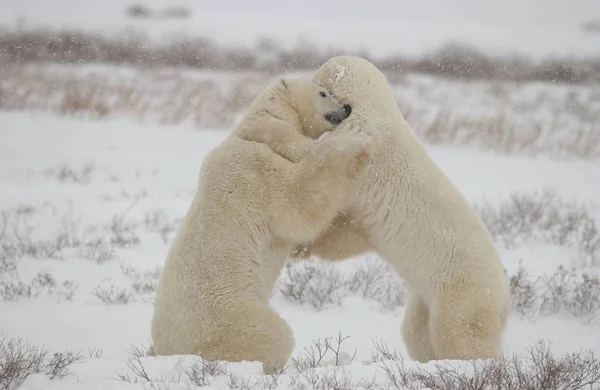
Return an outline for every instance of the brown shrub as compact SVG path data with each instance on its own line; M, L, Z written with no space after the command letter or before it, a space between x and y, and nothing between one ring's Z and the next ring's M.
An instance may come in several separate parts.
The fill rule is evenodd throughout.
M483 149L509 154L544 155L559 158L571 157L592 158L600 156L600 131L596 119L600 113L600 100L592 88L581 86L541 86L513 85L497 81L493 82L463 83L440 78L405 77L392 84L399 107L419 137L428 143L474 145ZM29 65L0 68L0 110L29 110L54 112L69 117L88 117L94 119L127 118L169 125L190 123L199 128L231 128L259 92L269 83L272 76L265 76L258 72L233 72L224 80L217 80L221 75L198 75L191 72L169 69L140 71L130 68L126 74L115 74L110 71L65 71L59 66Z
M41 28L33 30L0 30L0 63L15 64L48 62L55 63L97 63L124 64L148 67L184 67L209 70L281 72L293 70L314 70L329 58L340 53L320 50L313 44L304 41L287 51L268 39L262 39L253 47L220 47L206 37L174 37L166 44L156 44L137 32L115 38L111 38L84 32L69 30L50 30ZM492 57L468 46L448 43L437 50L415 59L394 53L382 59L372 58L368 53L356 52L343 53L363 56L388 73L393 74L413 72L435 75L448 78L473 80L480 79L522 81L543 81L559 83L600 83L600 58L577 59L569 58L560 59L550 58L538 62L519 56L503 58ZM128 11L131 16L149 16L149 10L141 6L132 6ZM187 17L186 10L169 10L170 17Z

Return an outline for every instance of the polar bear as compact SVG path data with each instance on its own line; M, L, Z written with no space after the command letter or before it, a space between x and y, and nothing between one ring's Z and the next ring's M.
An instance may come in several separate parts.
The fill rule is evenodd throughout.
M329 137L317 143L311 140L336 127L348 114L348 109L331 97L325 89L308 81L281 78L256 98L236 130L205 157L200 170L198 189L171 247L157 288L151 325L153 355L195 354L210 360L241 361L260 361L266 373L282 369L291 354L294 344L293 334L289 326L269 305L271 291L293 247L303 242L313 241L352 200L352 189L364 174L370 155L370 146L354 136ZM310 139L312 147L297 164L275 153L264 143L249 141L246 137L261 137L279 142L283 150L294 157L293 143Z
M408 284L409 298L402 326L402 333L410 358L422 362L443 359L502 358L502 340L511 307L509 285L497 252L489 233L466 199L430 157L425 148L401 114L385 77L375 66L360 57L338 56L327 61L314 75L313 81L329 89L334 96L352 107L352 114L330 135L362 133L371 138L375 150L364 180L357 190L358 194L351 206L335 218L330 228L317 240L308 245L308 251L303 254L295 249L296 258L314 255L324 260L340 260L373 250L392 265Z
M325 133L329 132L342 122L351 112L351 106L342 104L331 96L330 92L316 84L297 79L281 78L255 99L248 109L248 113L237 127L236 134L243 139L267 144L274 152L293 162L297 162L315 146L315 140Z

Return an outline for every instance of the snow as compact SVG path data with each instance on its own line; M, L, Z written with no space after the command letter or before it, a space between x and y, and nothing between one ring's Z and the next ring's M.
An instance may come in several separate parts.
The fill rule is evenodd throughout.
M30 222L35 237L49 237L61 227L61 217L67 213L77 220L78 231L96 233L129 208L124 221L138 221L149 215L157 215L174 225L184 215L194 193L199 167L205 155L228 135L222 131L196 131L185 126L163 127L127 121L87 121L67 120L47 114L1 113L0 118L0 210L33 207ZM98 286L127 287L131 282L123 272L123 267L131 267L138 272L150 271L164 262L168 246L154 231L137 226L140 246L118 249L119 262L113 260L100 264L80 258L77 254L65 255L63 259L25 258L18 263L18 275L23 280L30 280L39 272L48 272L59 281L75 280L77 287L71 301L51 294L0 303L0 328L7 336L26 338L31 344L48 346L52 351L102 349L102 358L90 358L73 366L74 375L50 381L43 373L30 376L23 385L24 389L144 388L139 384L116 380L117 372L127 373L127 351L131 345L149 345L152 310L152 293L123 305L103 304L92 292ZM534 191L549 187L562 197L587 202L596 200L600 174L595 161L558 161L492 154L474 149L443 146L428 146L433 158L471 201L499 202L515 190ZM351 356L356 352L356 361L344 366L356 379L381 374L369 360L374 340L381 340L407 357L400 335L403 307L387 312L372 301L355 296L345 298L340 306L330 305L321 311L286 300L275 294L271 303L293 328L296 341L295 357L315 339L335 336L340 332L349 337L341 350ZM515 315L510 320L505 341L505 353L521 353L539 338L553 340L552 348L557 354L600 346L600 333L596 324L584 324L573 319L557 316L523 319ZM519 260L523 259L529 271L538 274L554 271L558 265L569 265L574 250L541 243L513 249L500 249L502 259L510 274L516 272ZM181 374L181 362L191 357L146 357L141 359L147 369L158 377ZM87 182L61 182L47 170L65 163L75 171L92 160L94 167ZM229 365L230 370L247 376L256 374L261 366L248 362ZM360 258L335 265L350 273Z
M365 49L375 55L398 53L417 55L449 42L468 43L495 54L516 52L536 57L551 55L596 55L600 42L600 36L584 32L582 26L587 22L599 21L600 3L595 0L517 0L486 2L472 0L446 1L442 0L408 1L373 0L366 4L359 0L295 1L262 0L250 2L239 0L216 1L210 0L181 0L175 3L167 0L156 0L130 3L117 0L98 2L90 0L3 0L0 21L5 26L34 26L67 27L99 32L117 36L132 29L156 37L168 35L204 35L230 45L254 45L259 37L273 38L288 46L304 41L338 50ZM138 4L159 12L171 6L188 8L192 14L185 19L132 18L127 15L127 7Z

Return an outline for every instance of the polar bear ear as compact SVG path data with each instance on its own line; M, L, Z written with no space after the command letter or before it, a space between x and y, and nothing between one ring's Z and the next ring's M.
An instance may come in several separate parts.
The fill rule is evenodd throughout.
M281 78L281 83L284 87L285 88L287 89L288 88L288 84L285 78Z

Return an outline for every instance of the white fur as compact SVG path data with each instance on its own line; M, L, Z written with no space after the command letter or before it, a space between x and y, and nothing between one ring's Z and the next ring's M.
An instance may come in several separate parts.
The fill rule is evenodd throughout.
M308 252L324 259L339 260L373 250L393 265L409 286L410 296L402 328L402 333L411 358L423 362L440 359L502 358L502 337L510 310L510 292L504 270L490 235L466 199L430 157L422 144L400 113L391 90L382 73L368 61L357 57L341 56L330 59L315 74L313 81L329 89L335 97L352 106L352 115L330 135L364 133L372 139L375 151L366 176L353 204L335 220L328 232L310 245Z
M170 249L157 290L152 325L153 355L197 354L206 359L233 361L261 361L266 372L281 369L290 356L294 343L291 327L269 306L270 293L285 261L296 244L314 240L351 199L347 197L357 178L362 177L369 154L369 147L351 137L329 137L312 148L299 163L293 163L274 152L265 144L245 139L252 136L278 139L283 147L289 143L281 134L303 142L307 134L314 139L334 127L323 119L323 114L342 106L331 97L319 100L317 93L323 88L310 83L285 79L278 81L256 98L239 127L204 159L199 176L198 190Z

